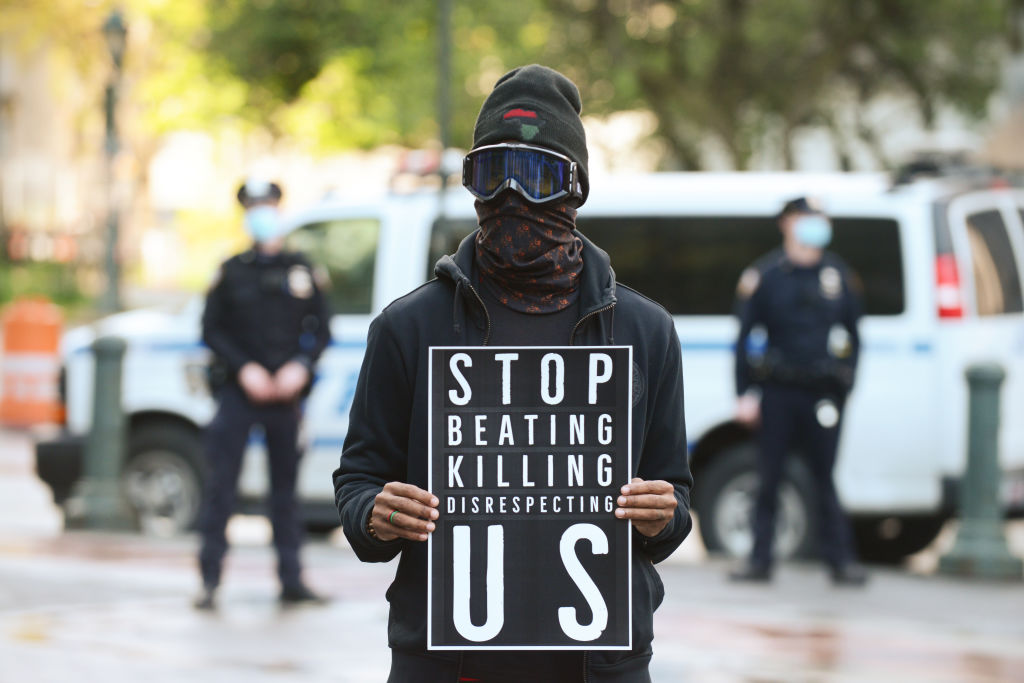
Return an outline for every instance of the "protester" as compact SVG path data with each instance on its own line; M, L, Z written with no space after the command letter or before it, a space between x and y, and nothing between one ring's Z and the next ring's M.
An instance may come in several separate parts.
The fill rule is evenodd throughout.
M649 681L653 614L663 597L663 587L650 563L664 560L680 545L692 526L688 512L692 479L687 462L680 346L670 314L653 302L615 281L608 255L575 229L576 210L589 194L588 157L578 89L567 77L546 67L534 65L514 69L500 78L479 112L463 182L475 196L479 228L463 241L454 255L442 257L434 267L437 278L388 306L372 323L340 465L334 474L337 503L347 537L360 559L380 563L401 555L396 577L387 595L391 605L389 636L392 655L390 682L498 681ZM633 523L632 651L427 651L427 540L442 513L437 496L427 490L427 359L430 346L563 346L568 345L632 345L634 382L632 437L634 480L623 486L614 515Z
M754 546L748 562L730 575L737 581L770 581L773 567L772 549L780 483L786 458L794 447L804 456L815 480L821 555L828 564L835 584L862 585L866 580L866 571L857 563L850 528L837 495L833 475L844 403L852 386L859 353L858 322L862 306L850 271L838 256L825 250L831 239L831 222L810 199L800 197L787 202L777 217L784 243L744 272L738 286L739 337L736 344L737 421L758 429L760 487L753 513ZM751 333L756 327L766 334L767 346L762 356L747 353Z
M198 609L213 609L227 543L225 529L236 503L239 473L253 426L261 426L267 450L271 488L269 505L281 587L280 600L285 603L322 601L302 580L300 554L302 527L294 490L300 457L298 438L302 399L311 385L314 367L330 338L328 309L311 267L303 256L285 250L283 226L277 209L283 192L276 183L250 179L239 189L237 198L245 209L245 226L253 241L252 248L225 261L208 295L202 321L203 340L212 352L211 387L218 404L216 415L205 432L205 451L208 475L200 524L202 542L199 558L203 589L195 604Z

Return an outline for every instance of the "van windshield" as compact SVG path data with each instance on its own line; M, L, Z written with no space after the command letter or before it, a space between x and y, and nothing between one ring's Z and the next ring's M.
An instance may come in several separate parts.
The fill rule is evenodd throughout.
M781 240L775 217L725 216L637 216L603 217L580 215L577 222L578 229L609 254L618 280L660 303L673 315L730 315L733 310L736 285L743 270L779 244ZM890 219L851 217L833 217L834 237L830 249L839 255L859 277L863 286L865 313L871 315L897 315L904 311L904 290L902 256L897 221ZM449 221L443 226L435 225L428 271L432 277L433 265L442 254L454 252L462 238L476 228L475 221Z

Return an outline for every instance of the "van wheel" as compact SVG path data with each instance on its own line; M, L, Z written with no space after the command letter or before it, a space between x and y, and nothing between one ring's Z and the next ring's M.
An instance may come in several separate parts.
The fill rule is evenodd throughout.
M885 517L855 518L852 523L859 556L865 562L881 564L899 564L907 556L923 550L935 540L944 525L945 519L936 515L924 517Z
M756 444L746 442L725 449L712 459L701 473L694 489L694 506L698 514L701 533L707 550L738 558L747 558L752 550L753 540L751 518L759 485ZM774 556L778 559L813 556L815 549L815 540L811 477L807 468L798 457L789 457L786 461L783 480L780 488L774 547Z
M180 534L194 527L198 518L202 489L200 462L201 446L198 431L187 426L164 422L150 422L134 426L129 437L127 460L122 473L122 486L129 504L133 510L140 530L145 534L165 537Z

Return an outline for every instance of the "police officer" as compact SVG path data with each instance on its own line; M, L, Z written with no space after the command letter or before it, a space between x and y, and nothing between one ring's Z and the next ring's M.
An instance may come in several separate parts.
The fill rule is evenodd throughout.
M754 428L758 424L760 488L753 514L754 546L748 562L730 575L736 580L765 581L771 580L773 532L775 528L778 492L785 458L793 447L804 455L815 480L821 553L836 584L863 585L867 573L857 564L849 525L837 496L833 476L844 401L852 386L859 350L858 322L861 304L849 270L840 258L824 249L831 239L831 223L814 202L802 196L787 202L777 217L784 243L743 272L739 283L737 309L741 327L736 348L737 421ZM750 352L760 344L763 353Z
M239 189L237 197L245 210L245 226L253 241L252 248L225 261L208 294L202 320L203 340L212 351L211 387L218 402L217 413L204 434L208 475L200 526L202 538L199 560L204 589L195 604L198 609L213 609L216 589L220 582L222 561L227 549L225 529L236 502L238 476L252 427L261 426L268 453L271 486L270 512L281 587L280 600L285 603L323 601L302 582L300 559L302 528L294 492L299 459L298 436L302 400L311 385L315 362L329 342L329 314L310 265L302 255L283 250L284 232L277 208L283 192L277 184L251 178Z

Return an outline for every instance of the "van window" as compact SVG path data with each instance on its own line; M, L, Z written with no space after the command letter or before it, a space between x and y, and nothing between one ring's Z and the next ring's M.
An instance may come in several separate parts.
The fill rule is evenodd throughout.
M579 230L609 253L618 281L635 289L663 305L670 313L678 315L722 315L732 313L736 285L743 270L760 256L777 246L779 233L772 218L722 217L600 217L588 218L581 216L578 220Z
M675 315L728 315L733 309L736 285L743 270L780 244L780 235L775 217L650 217L588 218L581 216L578 221L579 229L610 254L617 280L636 289L660 303ZM837 217L833 219L834 235L831 249L841 256L859 277L863 285L865 313L875 315L896 315L904 310L904 293L901 252L897 222L887 219Z
M1001 213L995 209L968 215L967 220L967 231L975 282L976 310L980 316L996 315L1024 311L1020 277L1011 242Z
M899 226L896 220L888 219L851 217L838 217L833 219L834 237L829 248L841 257L861 281L865 315L897 315L902 313L905 307L903 265Z
M743 270L781 243L775 217L589 217L581 214L577 221L579 230L610 254L617 280L656 300L674 315L728 315L732 313L736 286ZM837 217L833 219L834 235L831 249L840 255L859 277L863 285L865 312L872 315L897 315L904 311L904 284L898 224L890 219ZM427 277L432 277L433 265L442 254L454 252L462 238L476 227L474 221L447 221L444 226L434 225Z
M330 280L327 294L331 312L335 314L370 314L371 308L375 265L379 235L379 222L375 219L343 219L304 225L291 233L287 239L287 248L301 252L316 266L325 270Z

